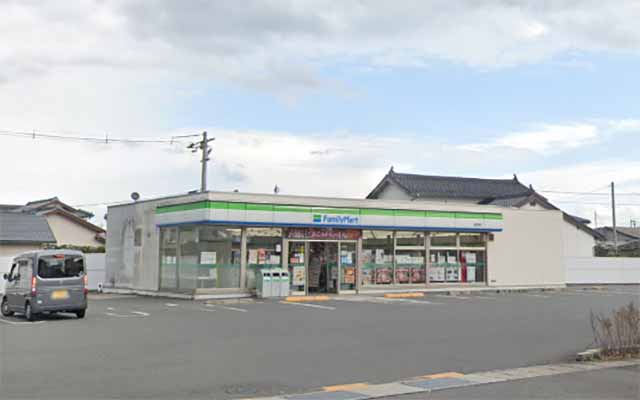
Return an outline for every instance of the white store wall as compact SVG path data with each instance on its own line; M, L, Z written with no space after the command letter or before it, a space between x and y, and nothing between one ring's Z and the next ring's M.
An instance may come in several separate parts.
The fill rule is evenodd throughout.
M503 216L503 232L494 233L495 239L488 243L488 286L510 286L565 285L566 280L565 266L563 228L565 223L561 210L520 210L506 208L502 210Z

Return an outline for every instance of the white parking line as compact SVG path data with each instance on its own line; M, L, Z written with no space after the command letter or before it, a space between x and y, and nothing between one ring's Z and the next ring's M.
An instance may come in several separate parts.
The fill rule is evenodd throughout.
M33 322L27 321L21 322L23 321L12 321L1 318L0 317L0 322L2 322L11 325L29 325L42 324L46 322L47 321L37 321Z
M307 307L322 309L329 310L336 310L336 308L335 307L319 305L317 304L304 303L294 302L280 301L279 304L295 305Z
M150 316L150 314L145 312L139 311L131 311L132 314L135 314L140 315L146 317L146 316Z
M550 296L538 294L524 293L520 293L521 295L529 297L545 298L549 298Z
M202 307L198 308L199 311L210 312L214 312L216 311L215 308L203 308Z
M217 307L228 310L243 312L247 312L248 310L240 308L233 307L227 306L218 305Z
M178 305L179 304L171 303L165 303L165 306L170 307L177 307Z
M399 298L384 298L385 302L390 303L400 303L419 304L440 305L444 304L445 303L430 302L432 301L424 300L409 299Z
M445 298L452 299L460 299L467 300L472 298L470 297L455 295L432 295L435 297Z
M109 312L106 312L105 315L112 316L112 317L125 318L136 317L135 315L127 314L121 314Z

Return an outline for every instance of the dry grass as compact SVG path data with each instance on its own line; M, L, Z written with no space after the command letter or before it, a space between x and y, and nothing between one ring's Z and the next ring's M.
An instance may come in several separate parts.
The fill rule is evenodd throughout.
M602 355L606 357L613 358L636 356L640 355L640 310L634 302L630 302L629 304L614 310L608 315L601 313L595 313L591 312L591 324L594 336L594 340L597 346L602 349Z

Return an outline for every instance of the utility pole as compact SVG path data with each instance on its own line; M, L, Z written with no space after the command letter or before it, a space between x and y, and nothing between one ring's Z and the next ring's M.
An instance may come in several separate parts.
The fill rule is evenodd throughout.
M215 140L215 138L208 138L208 134L205 130L202 134L202 140L198 142L194 142L188 145L187 148L191 149L193 153L197 152L198 150L202 150L201 167L201 192L207 192L207 164L210 159L209 156L212 150L209 147L209 142Z
M617 256L618 252L617 232L616 221L615 197L615 191L614 182L611 182L611 192L612 214L612 221L613 229L614 245L615 253Z

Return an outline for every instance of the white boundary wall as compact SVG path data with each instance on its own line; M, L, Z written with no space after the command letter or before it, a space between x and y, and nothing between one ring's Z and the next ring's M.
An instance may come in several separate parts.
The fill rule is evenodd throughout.
M640 284L640 258L604 257L566 257L567 279L567 284Z
M96 289L99 282L105 283L105 253L92 253L90 254L85 254L89 279L89 289L94 290ZM9 272L11 264L12 257L0 257L0 293L4 293L5 282L2 278L2 274Z

